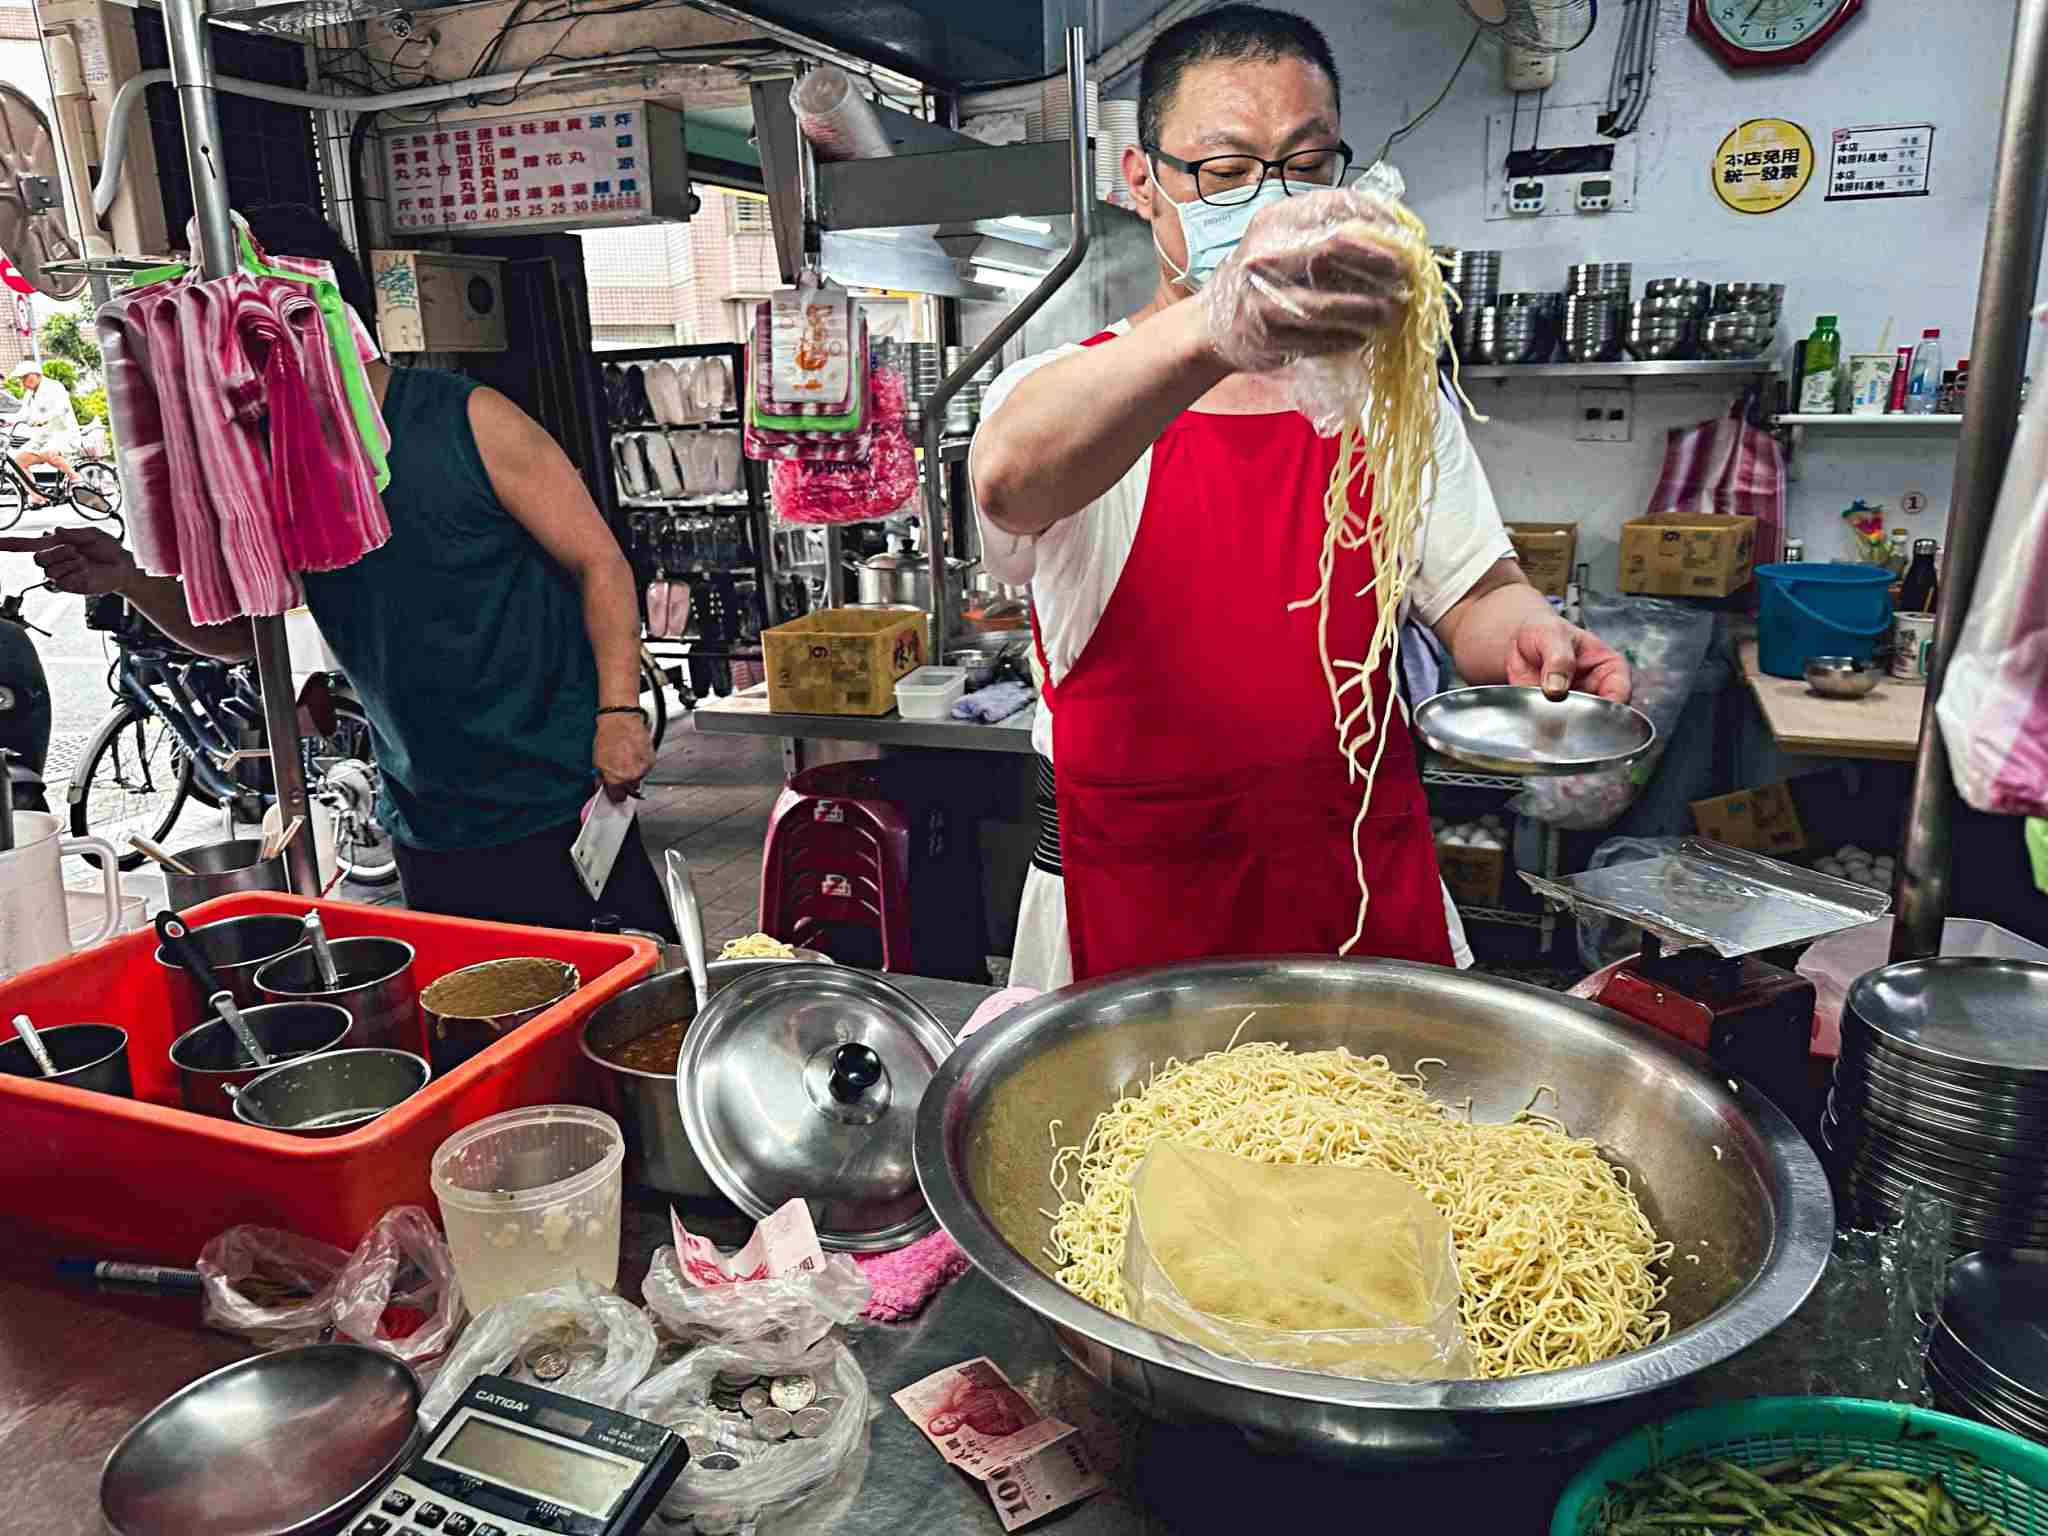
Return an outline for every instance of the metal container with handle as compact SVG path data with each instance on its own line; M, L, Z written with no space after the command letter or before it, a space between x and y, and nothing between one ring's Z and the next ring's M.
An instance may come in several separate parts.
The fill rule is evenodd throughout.
M1596 1006L1525 985L1426 965L1302 957L1201 962L1134 972L1044 995L967 1039L940 1064L918 1110L915 1157L920 1183L940 1224L1002 1289L1049 1324L1061 1348L1089 1375L1163 1419L1221 1421L1277 1448L1367 1464L1554 1453L1617 1433L1642 1412L1626 1400L1673 1385L1757 1342L1802 1305L1829 1259L1834 1210L1823 1169L1791 1123L1755 1089L1715 1073L1703 1058ZM1226 1360L1122 1319L1065 1290L1046 1256L1050 1123L1072 1143L1155 1065L1223 1049L1242 1026L1242 1038L1383 1055L1403 1070L1425 1056L1446 1063L1430 1070L1430 1092L1449 1105L1470 1099L1475 1120L1508 1121L1542 1084L1556 1091L1556 1117L1625 1169L1660 1235L1700 1261L1668 1265L1671 1335L1652 1346L1589 1365L1501 1380L1387 1384Z

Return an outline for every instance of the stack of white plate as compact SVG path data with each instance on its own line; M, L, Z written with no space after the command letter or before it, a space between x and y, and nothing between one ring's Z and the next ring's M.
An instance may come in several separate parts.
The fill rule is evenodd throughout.
M1124 150L1139 143L1138 104L1135 100L1111 100L1101 105L1101 123L1096 142L1098 197L1120 206L1129 207L1132 201L1122 170Z
M1940 1315L1929 1341L1927 1376L1939 1407L2038 1441L2048 1442L2048 1252L1971 1252L1951 1264Z
M1046 138L1045 129L1045 113L1042 107L1034 105L1026 110L1026 142L1033 143L1044 142Z
M1842 1039L1829 1106L1820 1126L1850 1210L1863 1222L1878 1223L1897 1215L1911 1191L1922 1188L1952 1205L1958 1248L2048 1247L2048 1033L2039 1024L2048 1006L2048 966L2010 960L1949 958L1904 962L1869 972L1851 987L1841 1022Z
M1040 140L1065 140L1069 138L1071 121L1069 79L1064 73L1041 82L1039 107L1042 115ZM1087 88L1086 132L1092 138L1098 137L1102 129L1098 82L1089 80Z

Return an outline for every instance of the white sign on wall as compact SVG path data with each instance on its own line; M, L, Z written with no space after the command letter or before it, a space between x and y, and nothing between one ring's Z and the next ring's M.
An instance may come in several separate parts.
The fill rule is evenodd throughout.
M1833 133L1827 201L1928 196L1934 125L1925 123L1838 129Z

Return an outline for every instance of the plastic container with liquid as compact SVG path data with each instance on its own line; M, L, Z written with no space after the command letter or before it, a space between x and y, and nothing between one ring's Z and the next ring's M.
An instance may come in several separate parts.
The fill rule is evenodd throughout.
M610 1289L617 1284L625 1140L617 1122L600 1111L573 1105L545 1105L503 1112L474 1123L443 1142L432 1158L431 1179L466 1304L473 1315L496 1302L563 1283L577 1276Z
M1904 409L1905 415L1935 414L1942 371L1941 360L1940 333L1937 327L1924 330L1922 341L1913 349Z

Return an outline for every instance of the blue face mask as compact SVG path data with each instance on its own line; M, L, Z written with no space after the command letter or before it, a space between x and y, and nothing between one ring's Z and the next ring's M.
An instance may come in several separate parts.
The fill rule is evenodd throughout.
M1164 251L1154 234L1155 247L1178 281L1193 289L1208 279L1237 246L1254 216L1262 209L1284 200L1288 194L1278 175L1271 176L1249 202L1221 207L1196 198L1180 203L1166 193L1154 173L1153 186L1155 193L1177 211L1186 246L1188 265L1182 270Z

